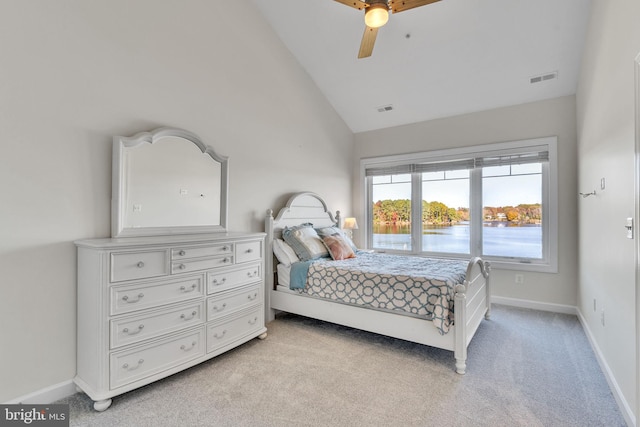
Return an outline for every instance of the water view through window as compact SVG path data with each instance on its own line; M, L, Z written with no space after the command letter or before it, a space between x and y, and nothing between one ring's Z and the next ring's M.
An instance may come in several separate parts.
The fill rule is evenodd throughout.
M511 226L505 223L499 224L492 223L483 225L483 254L488 255L499 255L520 258L534 258L538 259L542 257L542 227L538 225ZM470 254L469 237L469 224L467 222L449 226L423 226L422 247L423 251L457 254ZM377 224L373 224L373 247L381 249L400 250L409 250L411 246L411 235L408 227Z
M415 175L413 182L411 174L377 176L372 179L372 229L371 242L373 248L412 252L416 251L467 255L471 253L470 221L474 213L470 211L471 169L425 172ZM543 259L542 207L542 170L540 162L531 164L484 167L479 177L482 181L482 210L478 209L476 215L482 215L482 255L510 258ZM421 242L415 242L416 248L412 248L411 221L411 208L412 186L420 182L422 199L421 216Z

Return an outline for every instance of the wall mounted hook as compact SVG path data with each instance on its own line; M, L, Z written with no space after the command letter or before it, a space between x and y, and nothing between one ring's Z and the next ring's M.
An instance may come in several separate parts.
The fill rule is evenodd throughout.
M580 195L584 198L588 197L592 195L594 196L596 195L596 191L594 189L592 192L588 193L584 193L580 192L579 195Z

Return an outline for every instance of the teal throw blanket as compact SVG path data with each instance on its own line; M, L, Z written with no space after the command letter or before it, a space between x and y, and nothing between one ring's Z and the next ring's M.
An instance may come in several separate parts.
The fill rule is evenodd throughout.
M290 289L305 289L306 285L308 270L313 260L307 261L295 262L291 264L290 277Z

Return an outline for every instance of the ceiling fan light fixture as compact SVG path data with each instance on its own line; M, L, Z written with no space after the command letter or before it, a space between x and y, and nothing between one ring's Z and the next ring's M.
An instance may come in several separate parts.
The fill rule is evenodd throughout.
M365 16L365 23L368 27L373 28L378 28L386 24L389 18L388 9L387 5L382 3L373 4L366 9Z

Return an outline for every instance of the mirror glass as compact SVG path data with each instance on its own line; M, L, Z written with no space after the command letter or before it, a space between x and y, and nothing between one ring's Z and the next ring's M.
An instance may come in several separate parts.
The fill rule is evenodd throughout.
M195 135L180 129L161 128L155 131L138 134L133 137L114 137L113 225L112 232L113 237L226 232L227 187L228 167L227 158L218 155Z

